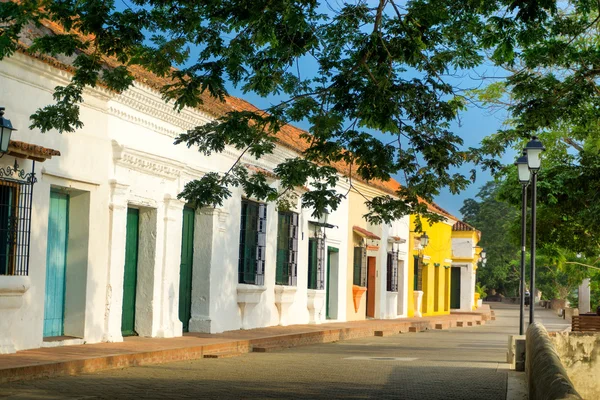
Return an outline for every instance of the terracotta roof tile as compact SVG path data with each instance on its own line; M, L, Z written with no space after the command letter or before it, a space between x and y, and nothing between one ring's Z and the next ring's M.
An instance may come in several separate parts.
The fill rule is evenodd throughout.
M21 158L26 158L42 162L55 156L59 156L61 155L60 151L50 148L46 148L41 146L20 141L11 140L9 144L7 154L10 155Z
M353 226L353 231L361 236L371 239L378 240L382 239L377 235L363 228L357 226Z
M453 226L452 230L455 231L478 231L477 229L466 223L462 221L457 221Z

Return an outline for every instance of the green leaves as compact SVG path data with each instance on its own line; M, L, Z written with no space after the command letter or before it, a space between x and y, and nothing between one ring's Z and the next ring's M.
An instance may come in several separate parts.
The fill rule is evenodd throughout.
M55 129L61 132L72 132L84 126L79 119L79 110L78 103L82 102L82 95L83 87L72 83L64 87L58 86L54 90L53 98L58 102L54 105L50 105L37 110L31 117L32 123L29 128L32 129L38 128L43 133Z
M118 2L102 0L59 1L35 0L18 3L0 3L0 58L12 54L25 28L37 35L30 50L68 61L75 70L71 84L55 92L55 103L38 110L32 117L32 128L72 132L82 126L79 116L82 90L102 83L118 93L130 88L140 67L158 75L154 78L165 101L171 102L176 111L219 103L216 121L183 132L174 143L197 147L205 157L232 147L241 156L228 172L210 174L186 187L184 198L202 205L222 204L236 186L255 197L279 202L298 187L310 186L311 191L302 195L302 202L320 214L325 206L335 208L342 197L334 191L340 172L367 183L403 176L402 189L393 197L376 198L369 202L371 219L386 222L411 212L433 217L419 199L431 200L444 187L457 194L476 176L474 170L467 174L453 172L468 162L491 168L500 167L495 158L508 146L533 132L559 125L566 119L577 120L579 126L594 126L598 100L588 100L596 90L594 79L600 55L579 40L565 41L589 28L597 6L576 0L576 16L559 13L554 2L443 0L400 2L342 2L333 8L324 2L291 0L219 1L131 0L125 7ZM485 143L483 149L465 149L462 140L450 127L467 105L448 75L481 65L486 50L497 64L508 67L523 64L528 68L515 72L503 87L490 87L482 101L495 101L509 88L515 125ZM284 160L273 170L277 191L262 172L248 174L238 168L248 157L261 158L273 152L278 142L299 153L299 159ZM237 101L225 103L228 82L245 91L268 99L271 105L262 111ZM562 68L579 68L572 73L552 75L543 70L557 64ZM292 121L306 124L309 134L283 127ZM63 26L64 31L39 28L43 20ZM575 57L585 55L585 63Z

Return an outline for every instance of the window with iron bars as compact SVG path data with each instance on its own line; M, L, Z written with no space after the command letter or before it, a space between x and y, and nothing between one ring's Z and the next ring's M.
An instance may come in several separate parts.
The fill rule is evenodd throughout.
M325 257L325 236L321 233L317 233L317 236L309 239L309 253L308 276L308 289L312 289L323 290L325 287L325 271L324 267Z
M278 217L277 257L276 272L276 284L281 285L296 286L297 282L297 264L298 242L298 214L293 212L279 212Z
M19 168L15 161L15 167L0 168L0 275L28 275L29 261L30 235L33 184L37 181L33 172L27 173Z
M387 253L387 292L398 292L398 252L391 251Z
M266 204L259 203L247 200L242 200L241 209L240 241L239 246L238 283L264 285L264 280L266 240L266 228L267 208Z
M358 246L354 248L354 262L353 284L362 287L366 287L367 271L367 255L366 248Z

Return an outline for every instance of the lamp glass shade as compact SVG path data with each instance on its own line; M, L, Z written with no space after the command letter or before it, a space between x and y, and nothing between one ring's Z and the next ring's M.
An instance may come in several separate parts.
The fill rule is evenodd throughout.
M527 155L528 166L532 171L536 171L540 169L541 163L541 153L546 150L542 143L538 140L536 136L533 136L531 140L527 144L525 148Z
M480 254L480 255L482 259L486 259L486 253L485 251L481 251Z
M529 169L534 170L539 170L541 165L541 157L542 150L540 149L529 149L527 150L528 154L528 165Z
M4 153L8 151L8 147L9 145L12 132L12 129L4 127L0 127L0 152Z
M420 238L420 243L422 248L423 248L427 247L429 242L429 238L425 231L422 236Z
M523 163L517 163L518 171L518 175L520 183L525 184L526 184L530 181L530 177L531 173L527 162Z
M326 207L323 212L320 214L318 222L323 225L327 224L328 220L329 212Z
M4 153L8 151L8 147L10 142L12 131L17 130L12 127L10 120L4 118L4 112L5 108L0 106L0 152Z

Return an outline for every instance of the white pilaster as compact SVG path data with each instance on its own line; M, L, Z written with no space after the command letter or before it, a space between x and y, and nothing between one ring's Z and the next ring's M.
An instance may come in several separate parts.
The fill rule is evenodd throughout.
M109 217L110 221L109 236L109 263L107 271L107 278L105 322L105 335L104 340L110 342L121 342L123 339L121 332L122 304L123 300L123 283L124 271L127 213L127 198L129 191L129 185L114 180L110 182L111 190L111 201L109 205Z
M179 319L179 281L181 257L182 229L183 219L182 221L183 210L185 203L172 196L166 196L164 206L164 254L162 266L162 276L160 281L162 302L159 331L157 337L170 337L181 336L183 324Z

